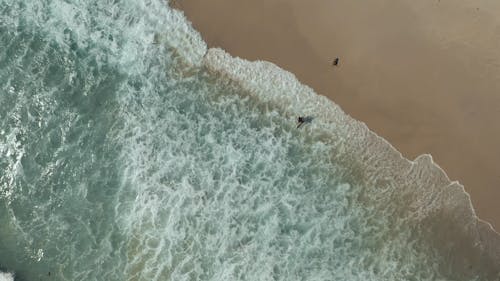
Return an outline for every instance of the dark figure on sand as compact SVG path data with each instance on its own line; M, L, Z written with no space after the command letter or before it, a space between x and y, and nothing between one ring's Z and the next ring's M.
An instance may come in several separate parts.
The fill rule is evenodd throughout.
M334 59L332 63L333 66L338 66L339 60L339 58L338 57Z

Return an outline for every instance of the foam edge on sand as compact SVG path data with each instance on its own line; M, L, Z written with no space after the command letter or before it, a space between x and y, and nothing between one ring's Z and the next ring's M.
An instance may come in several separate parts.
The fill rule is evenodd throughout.
M315 122L309 126L311 130L324 132L331 135L335 146L341 147L349 158L362 166L361 179L366 186L378 187L385 184L396 191L402 200L411 198L410 202L403 202L404 208L401 212L406 213L407 218L416 224L422 225L429 229L428 237L434 247L444 253L453 253L452 263L465 270L472 267L477 268L489 276L500 276L500 234L487 222L477 217L468 194L460 183L450 180L443 169L436 164L430 155L424 154L412 161L407 159L386 140L373 132L362 122L356 120L344 112L337 104L323 96L316 94L313 89L300 83L293 74L269 62L263 61L252 62L231 56L220 48L210 48L203 58L203 64L209 71L238 84L243 89L263 102L268 102L279 106L286 116L314 116ZM457 243L445 243L451 240Z

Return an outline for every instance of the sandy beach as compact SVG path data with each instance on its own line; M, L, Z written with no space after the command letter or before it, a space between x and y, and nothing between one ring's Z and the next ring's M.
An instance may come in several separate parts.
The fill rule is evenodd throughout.
M328 97L338 104L351 116L366 123L371 129L388 140L410 160L423 153L430 153L452 180L458 180L470 194L478 216L500 230L500 124L500 16L500 2L491 0L471 1L412 1L378 0L368 3L345 0L313 1L289 0L263 0L243 1L221 0L177 0L174 6L181 9L211 47L221 47L233 55L250 60L268 60L295 74L299 80L315 89L317 93ZM339 57L339 66L332 66L332 60Z

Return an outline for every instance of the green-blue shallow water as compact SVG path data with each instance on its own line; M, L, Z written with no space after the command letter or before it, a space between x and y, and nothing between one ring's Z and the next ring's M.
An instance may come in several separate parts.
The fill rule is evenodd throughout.
M380 204L388 193L358 180L358 166L335 154L341 150L312 129L297 130L292 118L285 116L279 105L259 99L200 64L207 48L180 12L169 9L166 2L158 0L65 0L0 0L0 269L9 274L0 275L2 280L76 280L442 280L497 280L474 263L465 269L433 246L425 229L398 216L401 203Z

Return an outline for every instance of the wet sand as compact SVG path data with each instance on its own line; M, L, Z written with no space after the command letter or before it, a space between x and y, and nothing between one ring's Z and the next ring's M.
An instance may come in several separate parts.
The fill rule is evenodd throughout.
M254 0L250 1L218 0L177 0L175 6L181 9L211 47L221 47L233 55L250 60L268 60L295 74L299 80L315 89L317 93L328 97L343 108L346 113L366 123L368 127L386 139L411 160L423 153L431 153L434 159L448 174L451 179L460 181L470 194L478 216L500 230L500 95L500 16L500 2L494 0L434 1L387 0L363 1L339 0ZM334 57L340 57L339 66L332 66Z

